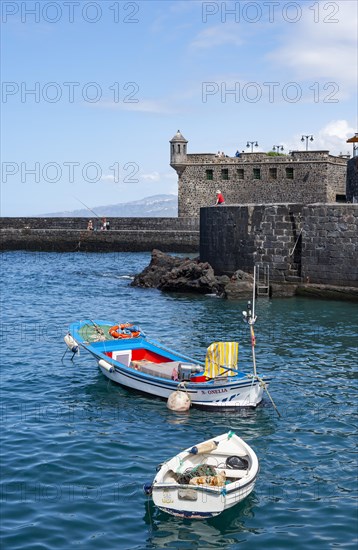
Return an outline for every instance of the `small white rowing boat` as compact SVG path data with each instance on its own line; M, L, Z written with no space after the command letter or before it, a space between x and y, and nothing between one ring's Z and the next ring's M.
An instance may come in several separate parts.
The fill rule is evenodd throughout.
M216 437L205 441L178 454L163 464L154 479L153 483L143 487L146 493L151 494L155 505L163 511L175 516L193 519L203 519L213 517L238 503L248 496L253 490L259 470L259 464L255 451L232 431L231 431Z

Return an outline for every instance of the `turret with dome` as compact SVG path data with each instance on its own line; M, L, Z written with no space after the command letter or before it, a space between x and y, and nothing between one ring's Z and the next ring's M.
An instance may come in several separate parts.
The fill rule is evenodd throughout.
M179 129L174 136L170 141L170 164L177 172L180 175L185 168L187 161L187 144L188 142L181 133Z

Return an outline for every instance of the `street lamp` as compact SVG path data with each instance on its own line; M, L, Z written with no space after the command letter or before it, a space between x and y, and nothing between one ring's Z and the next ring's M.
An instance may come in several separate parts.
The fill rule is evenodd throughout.
M283 151L284 149L285 148L281 145L273 145L272 149L273 151L277 151L278 154L280 152L278 151Z
M314 139L313 135L302 135L301 140L301 142L304 142L306 139L306 152L308 149L308 140L313 141Z
M249 148L251 145L251 154L253 151L253 146L258 147L258 142L256 141L247 141L247 143L246 147Z

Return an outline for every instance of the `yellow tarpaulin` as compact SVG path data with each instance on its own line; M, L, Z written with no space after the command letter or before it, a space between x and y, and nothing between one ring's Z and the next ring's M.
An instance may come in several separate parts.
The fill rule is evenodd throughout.
M236 373L230 370L225 370L225 367L230 368L237 369L238 357L238 342L215 342L208 347L206 355L205 368L205 376L212 378L219 376L234 376Z

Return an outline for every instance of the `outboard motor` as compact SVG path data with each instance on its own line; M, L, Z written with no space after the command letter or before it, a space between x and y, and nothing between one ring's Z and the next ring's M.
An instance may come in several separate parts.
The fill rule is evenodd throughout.
M195 374L201 373L205 370L199 365L198 365L187 363L180 363L178 367L178 377L180 381L190 381L192 375Z

